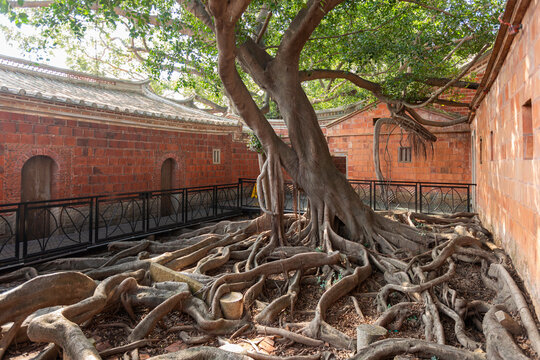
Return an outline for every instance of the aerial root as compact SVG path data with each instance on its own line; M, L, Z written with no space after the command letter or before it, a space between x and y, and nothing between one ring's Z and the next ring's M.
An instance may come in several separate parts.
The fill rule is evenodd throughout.
M93 345L86 337L78 325L90 319L95 315L102 311L115 297L121 296L115 290L125 279L133 277L141 279L144 275L143 271L118 275L109 278L101 283L96 287L93 295L67 307L34 318L30 323L27 330L29 339L35 342L51 342L60 346L71 359L100 359L98 352Z
M158 340L152 339L141 339L143 340L138 340L131 343L113 348L112 348L99 352L99 356L102 357L106 357L129 351L140 348L141 347L146 346Z
M75 272L61 272L53 274L38 276L9 291L0 294L0 324L16 321L21 318L25 318L35 311L44 308L59 305L69 305L86 298L91 295L96 287L94 281L87 276L83 274Z
M486 349L488 358L525 358L520 347L495 316L499 309L507 309L513 315L518 314L530 340L532 349L537 350L540 339L534 318L521 292L505 267L507 257L490 242L474 214L461 214L454 217L437 217L421 214L388 214L398 219L404 224L374 223L359 241L352 241L335 230L329 209L321 205L313 206L309 214L284 216L286 239L290 244L306 243L310 246L283 246L273 232L268 216L241 222L220 222L161 242L148 239L142 241L110 244L111 254L107 257L55 260L37 268L42 273L71 266L86 272L62 272L38 276L7 292L0 294L0 325L4 325L0 342L0 355L12 341L28 337L34 341L54 343L40 357L56 356L59 345L72 360L99 358L114 353L131 352L131 359L138 359L138 348L152 345L151 332L158 322L174 310L188 315L192 322L171 328L185 344L195 345L224 340L219 336L248 337L256 333L263 336L277 336L283 347L294 343L321 348L356 350L356 340L340 331L327 315L339 299L346 296L349 310L351 301L362 323L372 317L363 318L364 297L375 298L380 313L374 324L390 330L408 331L411 318L423 328L425 340L392 338L376 342L360 349L353 359L381 359L401 354L443 358L484 359L486 355L479 349ZM127 344L98 353L81 330L93 325L96 329L113 324L96 324L92 321L99 313L114 312L123 307L133 321L129 324L115 324L125 329ZM247 352L233 353L215 348L199 347L157 357L154 359L330 359L328 353L287 357ZM452 280L464 262L479 273L486 286L498 293L494 299L470 299ZM243 293L244 315L238 320L223 319L220 299L231 291ZM154 282L149 271L153 264L164 266L183 279L199 282L200 290L189 291L185 282ZM323 290L315 309L299 309L305 286ZM449 341L459 342L465 349L446 345L444 326L449 318L453 323L453 333ZM38 273L28 269L6 278L34 277ZM148 314L140 320L140 308L150 309ZM308 322L298 322L299 316L312 316ZM473 332L483 332L486 340L483 344L477 341L483 337ZM416 230L403 224L419 226ZM367 289L366 294L354 289Z
M521 291L516 284L504 266L500 264L491 264L489 271L490 275L499 279L499 282L506 293L509 293L513 301L513 305L518 312L531 342L531 346L535 350L537 354L540 354L540 335L539 330L530 311Z
M389 329L395 330L399 330L404 320L414 314L419 312L422 308L422 306L415 302L403 302L395 305L384 311L375 322L374 324L380 326L385 327ZM391 327L389 325L393 322L397 323Z
M335 329L325 322L326 312L329 307L339 299L347 294L367 278L371 273L371 267L369 263L364 266L356 268L353 274L344 277L322 295L317 305L315 316L309 324L304 332L308 336L321 339L329 343L338 348L356 350L356 345L355 341L344 334Z
M471 339L466 333L465 328L465 324L462 318L453 310L439 301L436 297L432 297L438 309L453 320L455 323L454 331L457 339L462 346L472 351L481 348L481 344Z
M143 339L145 337L150 333L157 323L157 322L171 311L183 300L191 296L191 294L186 284L183 291L169 298L156 307L134 328L132 332L128 337L128 341L132 342Z
M290 306L291 308L291 315L294 311L294 304L298 296L300 289L300 282L303 272L298 270L291 279L289 284L287 293L277 298L264 308L260 313L256 315L255 319L258 323L263 324L270 324L274 321L281 311L285 309Z
M406 293L420 293L430 289L434 286L442 283L447 281L454 276L455 272L455 262L450 262L449 268L447 272L443 275L439 277L421 284L416 285L406 286L394 284L388 284L383 287L379 292L377 296L378 307L380 312L382 312L388 307L387 298L392 291L398 291Z
M349 360L373 360L386 359L393 356L404 354L412 354L420 356L430 357L434 356L441 359L479 360L486 360L485 354L473 352L442 344L437 344L423 340L413 339L406 339L393 338L383 340L373 343L369 346L358 350L357 354Z
M17 333L21 327L22 324L25 318L21 318L13 323L13 324L7 333L4 334L0 342L0 359L2 359L12 341L16 338Z
M523 354L520 348L516 345L508 331L499 323L495 317L495 312L499 310L504 310L504 306L499 305L494 306L485 314L483 322L483 330L486 337L486 352L488 359L499 360L524 360L528 358Z
M198 347L187 349L172 353L156 356L148 359L151 360L249 360L253 359L258 360L316 360L321 359L321 355L293 356L284 357L282 356L275 356L258 353L244 351L240 353L235 353L220 349L211 347Z
M4 283L13 281L18 280L22 278L26 280L29 280L38 276L38 272L35 268L31 267L24 267L22 268L14 271L5 275L1 276L0 277L0 283Z

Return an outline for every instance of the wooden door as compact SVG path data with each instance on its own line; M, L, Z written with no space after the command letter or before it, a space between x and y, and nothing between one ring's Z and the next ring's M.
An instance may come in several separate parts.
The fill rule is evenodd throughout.
M161 190L168 190L173 188L173 181L174 161L171 157L163 162L161 169ZM173 212L171 197L171 194L167 193L163 193L161 196L161 216L170 216Z
M31 158L23 165L21 176L21 202L32 201L50 200L52 189L54 165L54 160L47 156L38 155ZM41 208L39 209L31 209L26 213L25 222L25 228L28 240L32 239L47 238L50 233L50 214L47 208ZM31 208L36 205L30 205ZM38 204L41 206L46 204Z

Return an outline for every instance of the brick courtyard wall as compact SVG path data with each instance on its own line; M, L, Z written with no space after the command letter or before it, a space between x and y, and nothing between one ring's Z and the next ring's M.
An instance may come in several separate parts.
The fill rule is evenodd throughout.
M540 1L532 1L523 19L523 30L516 34L510 50L496 79L477 111L476 116L472 124L475 131L476 168L478 188L477 205L483 224L493 232L496 242L504 247L511 257L517 270L524 280L535 304L536 311L540 316L540 119Z
M56 162L56 170L53 179L52 198L62 198L120 192L142 191L160 189L161 166L166 159L173 158L175 165L173 172L174 187L187 187L237 182L240 177L255 177L259 174L256 154L247 150L240 127L198 124L157 123L146 118L124 117L117 114L95 113L82 109L26 102L15 98L2 100L11 107L27 111L0 111L0 203L19 201L21 192L21 169L28 159L36 155L47 155ZM220 149L221 164L213 164L213 149ZM125 123L118 125L118 119Z
M397 181L471 182L470 161L470 134L469 125L463 124L448 128L442 128L426 127L437 137L437 141L433 144L433 149L428 145L426 159L412 148L412 157L411 162L398 162L398 153L400 145L405 147L410 146L406 135L402 137L398 128L391 134L388 143L388 154L386 154L386 136L393 126L382 126L380 148L381 170L386 179ZM373 141L374 119L390 116L384 104L375 104L365 109L352 114L328 126L325 132L332 156L347 156L347 177L353 179L376 179L373 161ZM424 118L435 121L449 121L444 116L433 111L418 111Z

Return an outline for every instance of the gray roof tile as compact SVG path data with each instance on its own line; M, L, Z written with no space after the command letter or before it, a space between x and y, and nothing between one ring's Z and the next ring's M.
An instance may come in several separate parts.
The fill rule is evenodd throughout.
M28 61L0 55L0 93L7 93L48 100L61 103L80 105L94 108L110 110L119 113L136 114L148 116L172 119L179 121L220 125L237 126L237 121L216 116L197 109L190 108L155 94L149 86L149 81L134 82L94 76L78 72L61 69Z

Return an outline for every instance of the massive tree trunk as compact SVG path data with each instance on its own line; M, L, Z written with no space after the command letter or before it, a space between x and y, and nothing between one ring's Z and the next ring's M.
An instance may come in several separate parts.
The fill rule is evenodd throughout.
M332 160L326 140L319 125L314 109L302 88L298 62L301 50L312 32L327 12L341 1L308 2L307 8L299 13L286 33L275 57L271 56L253 41L249 40L237 48L234 29L237 21L250 1L225 2L210 0L209 7L215 19L215 28L219 57L219 73L225 88L239 113L259 138L267 155L268 180L270 184L270 202L267 206L272 214L282 210L279 194L282 188L280 174L282 166L308 197L310 202L311 228L308 241L312 245L324 245L325 236L332 228L336 216L346 227L350 238L371 245L379 244L380 250L392 252L401 246L414 252L425 248L412 229L390 221L376 214L362 202L343 174L337 169ZM288 129L290 145L285 144L276 134L250 95L236 68L236 60L261 88L265 90L278 105Z

